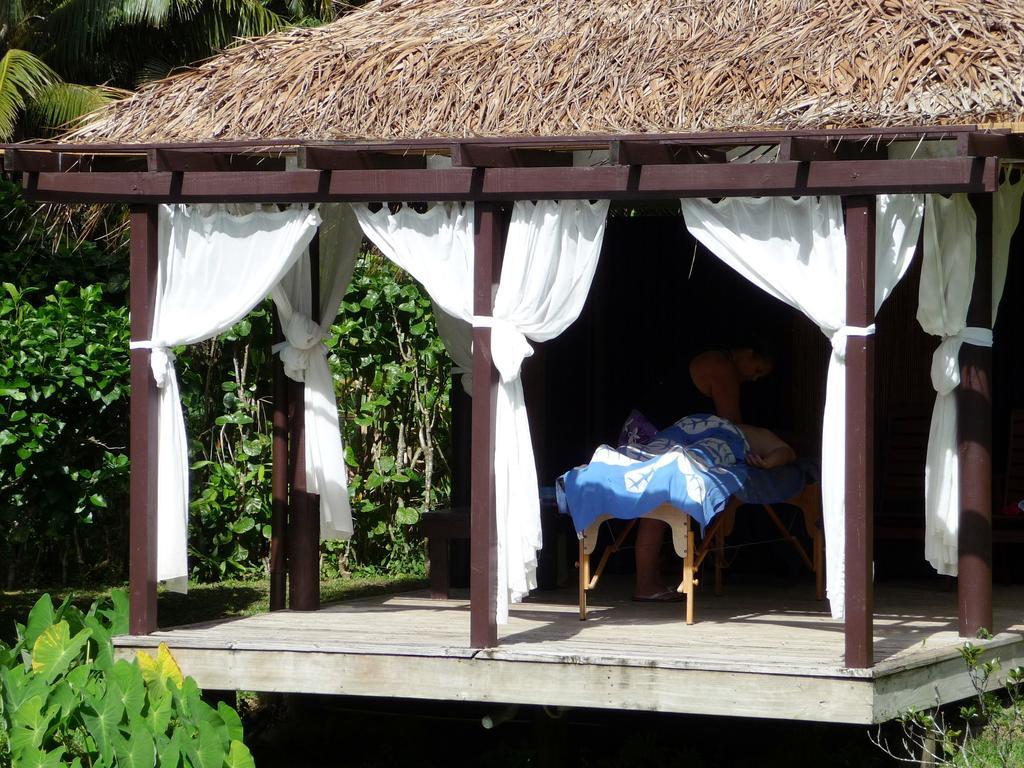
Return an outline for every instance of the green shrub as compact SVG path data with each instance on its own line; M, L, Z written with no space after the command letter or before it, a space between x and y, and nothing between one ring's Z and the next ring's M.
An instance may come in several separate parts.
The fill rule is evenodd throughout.
M68 579L70 569L78 579L107 575L104 564L119 563L124 554L119 546L112 547L110 533L123 530L127 496L128 335L128 310L109 303L100 285L76 286L62 280L46 295L5 282L0 291L0 518L5 534L0 540L0 559L9 564L5 582Z
M899 748L893 748L879 736L874 742L890 755L904 762L916 762L919 758L922 765L945 766L952 768L1017 768L1024 764L1024 669L1018 667L1007 670L1004 689L998 692L990 690L993 677L1001 668L999 659L983 660L985 649L967 641L960 649L975 695L968 703L961 705L952 713L939 708L931 710L908 710L897 719L902 731ZM979 637L990 640L991 634L981 629Z
M0 644L0 765L27 768L68 765L83 768L154 766L165 768L253 768L253 760L243 741L242 723L237 713L222 701L216 709L204 702L194 680L183 677L166 647L161 645L155 658L141 653L135 661L114 660L111 636L127 632L127 599L123 592L114 592L109 600L96 602L85 614L66 601L57 609L46 594L31 609L26 624L17 626L18 638L13 648Z
M127 576L128 492L129 323L126 303L127 253L118 238L79 242L53 238L10 183L0 180L0 219L15 224L0 233L0 375L0 557L0 586L10 588L34 584L116 582ZM425 564L418 520L424 508L446 505L450 484L447 464L449 361L434 326L430 300L415 282L376 252L363 255L326 344L338 398L344 444L356 534L350 542L323 544L322 575L423 575ZM191 458L190 578L199 581L260 577L267 573L271 506L272 310L267 302L221 337L175 351ZM67 222L80 214L64 211Z
M381 255L368 252L360 260L328 342L342 420L355 532L350 544L327 544L324 560L325 576L349 570L387 574L424 574L425 563L418 523L421 513L432 506L445 506L450 495L450 470L448 466L450 361L434 324L431 301L418 285Z

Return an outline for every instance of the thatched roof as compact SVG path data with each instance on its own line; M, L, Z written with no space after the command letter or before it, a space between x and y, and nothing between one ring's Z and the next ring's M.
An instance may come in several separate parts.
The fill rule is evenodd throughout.
M532 135L542 136L1018 122L1024 119L1024 24L1020 0L379 0L318 29L297 29L245 42L196 68L156 83L95 116L74 140L139 142L282 138L319 140Z

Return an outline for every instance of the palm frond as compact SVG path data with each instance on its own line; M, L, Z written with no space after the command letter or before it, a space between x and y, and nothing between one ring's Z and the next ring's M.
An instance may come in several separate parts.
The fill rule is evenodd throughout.
M0 35L0 40L7 39L14 28L19 26L26 16L24 4L21 0L6 0L0 3L0 29L4 33Z
M119 15L118 3L110 0L61 0L45 17L43 33L38 40L46 40L48 44L43 49L38 41L32 48L41 54L68 79L77 79L86 74L96 53L103 49L110 31L118 23Z
M97 86L88 86L70 83L58 83L49 86L40 92L34 100L28 110L28 118L34 127L49 133L59 129L64 129L81 118L113 101L130 96L132 92Z
M274 12L259 0L221 0L226 12L234 14L238 20L237 35L241 37L260 37L291 26L289 19Z
M162 56L154 56L144 61L137 71L137 83L140 85L166 77L173 72L176 68L180 66L178 62Z
M9 49L0 60L0 139L7 140L12 136L20 113L48 87L61 82L60 76L43 61L29 52L18 49Z

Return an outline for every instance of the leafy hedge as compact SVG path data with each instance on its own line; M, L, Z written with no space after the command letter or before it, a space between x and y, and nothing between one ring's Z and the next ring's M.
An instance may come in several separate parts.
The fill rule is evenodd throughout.
M118 580L126 576L128 487L129 332L126 293L127 252L115 239L53 246L48 232L31 216L12 184L0 181L0 218L18 216L29 226L0 232L0 511L1 586ZM339 401L356 532L352 542L324 544L322 564L325 577L348 573L422 573L424 565L417 523L422 509L445 502L450 486L445 458L448 438L448 360L434 327L430 302L413 282L378 254L364 254L327 343ZM271 308L263 306L218 339L178 350L178 367L193 465L190 540L191 577L204 581L264 575L269 547L271 468Z
M78 768L152 768L254 768L253 759L244 743L240 715L222 701L215 709L204 701L194 680L184 677L165 646L161 645L155 657L141 652L134 661L114 660L111 636L127 632L127 599L123 592L114 592L109 600L97 601L85 614L68 601L56 608L46 594L34 606L25 625L17 624L18 641L12 648L0 643L0 764L25 768L69 765Z

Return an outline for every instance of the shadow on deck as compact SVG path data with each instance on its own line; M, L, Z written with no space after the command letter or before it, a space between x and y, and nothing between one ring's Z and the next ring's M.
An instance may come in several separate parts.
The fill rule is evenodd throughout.
M906 709L963 699L973 692L958 650L963 641L957 636L956 595L932 584L880 585L876 592L874 668L864 671L843 667L843 626L829 617L825 603L813 601L809 587L740 586L719 597L699 592L696 625L683 623L683 604L638 604L629 600L628 584L611 579L592 596L588 621L579 622L574 591L543 592L512 608L509 624L499 628L499 646L491 649L469 649L469 605L466 599L432 600L422 591L329 604L316 613L280 612L161 630L150 636L117 638L120 654L166 642L185 671L206 688L339 694L464 701L503 702L862 723L885 721ZM995 592L996 637L986 642L1005 670L1024 662L1024 587L1009 587Z

